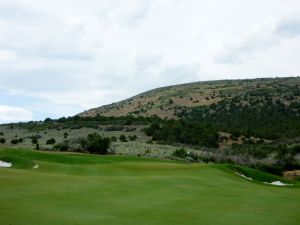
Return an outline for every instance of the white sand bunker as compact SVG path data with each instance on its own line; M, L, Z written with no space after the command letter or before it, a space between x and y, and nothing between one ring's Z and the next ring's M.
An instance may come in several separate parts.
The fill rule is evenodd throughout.
M0 167L3 167L8 168L12 166L12 163L6 162L0 160Z
M39 167L39 165L37 164L33 166L33 169L38 169Z
M234 173L244 178L249 180L253 180L253 179L244 175L237 172Z
M280 186L292 185L294 184L287 184L283 183L280 181L274 181L270 183L266 182L262 182L266 184Z

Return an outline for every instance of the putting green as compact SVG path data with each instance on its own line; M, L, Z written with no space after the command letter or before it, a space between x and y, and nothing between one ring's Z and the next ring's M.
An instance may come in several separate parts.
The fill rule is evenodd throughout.
M0 160L13 162L16 168L0 168L0 225L7 225L127 225L188 225L199 224L234 225L267 224L290 225L300 223L300 189L297 185L286 187L277 187L247 180L237 175L225 165L214 165L188 164L179 162L155 160L133 157L87 155L83 154L67 154L45 153L27 150L1 149L0 154ZM31 168L36 164L40 165L38 169Z

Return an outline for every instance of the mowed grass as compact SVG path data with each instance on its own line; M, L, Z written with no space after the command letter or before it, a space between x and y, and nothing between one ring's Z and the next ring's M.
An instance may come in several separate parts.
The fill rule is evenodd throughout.
M0 160L9 160L15 163L15 168L0 168L0 225L112 225L116 224L121 225L162 225L211 224L246 225L250 224L279 225L300 224L300 190L297 184L292 187L279 187L263 184L257 181L252 182L238 176L226 165L214 165L190 164L179 162L158 160L134 157L114 156L103 156L79 154L63 154L39 152L26 150L1 149L0 154ZM37 170L31 167L36 164L40 165Z

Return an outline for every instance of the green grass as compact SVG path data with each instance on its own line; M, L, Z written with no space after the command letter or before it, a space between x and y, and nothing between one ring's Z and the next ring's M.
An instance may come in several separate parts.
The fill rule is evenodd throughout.
M79 154L46 153L27 150L18 150L6 149L0 151L0 159L11 159L16 168L0 168L0 225L92 225L101 224L144 225L209 224L226 225L241 224L246 225L250 224L279 225L299 224L300 190L297 185L290 187L278 187L262 184L259 180L252 182L235 175L233 170L242 172L256 179L278 179L278 177L271 177L267 174L241 167L235 168L225 165L212 165L190 164L173 161L154 160L145 158L116 156L102 156ZM39 164L39 169L31 169L34 164Z

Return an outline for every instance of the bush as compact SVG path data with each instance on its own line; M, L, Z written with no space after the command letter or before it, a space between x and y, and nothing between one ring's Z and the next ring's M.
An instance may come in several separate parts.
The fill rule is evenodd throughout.
M100 135L96 133L93 133L88 135L87 139L82 139L80 142L81 145L83 149L89 152L89 153L102 154L102 155L107 154L108 149L110 144L110 138L104 138Z
M118 125L111 125L113 126L108 126L103 129L106 131L122 131L124 128L124 126Z
M6 140L5 138L0 138L0 143L3 144L7 141Z
M0 136L3 136L5 134L2 132L0 132Z
M53 145L53 150L64 151L68 151L70 147L69 145L69 141L65 141L67 140L63 141L62 143L59 143L54 146Z
M111 139L112 142L116 142L117 140L118 139L114 136L112 136Z
M34 136L35 137L31 137L32 141L31 140L32 144L35 144L35 146L38 142L38 138Z
M131 136L129 136L129 140L132 141L136 140L137 138L137 136L135 135Z
M127 139L125 135L123 133L121 136L120 134L119 140L122 142L127 142Z
M46 141L46 145L52 145L56 143L56 140L53 138L51 138Z
M67 138L69 134L66 132L65 131L64 135L65 140Z
M178 149L174 151L172 155L179 158L185 158L189 155L188 154L185 150L186 149L180 148L182 149Z
M20 139L15 139L11 140L11 144L15 144L22 143L23 142L23 138L18 138Z

